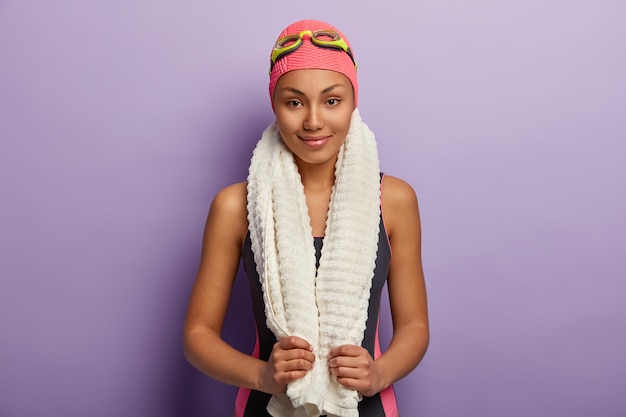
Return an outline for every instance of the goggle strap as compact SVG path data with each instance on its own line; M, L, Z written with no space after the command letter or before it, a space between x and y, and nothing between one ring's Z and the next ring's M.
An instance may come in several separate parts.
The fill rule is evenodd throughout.
M270 75L276 62L288 55L294 52L300 48L302 46L303 42L299 42L297 45L292 47L293 48L286 49L278 54L276 56L271 63L270 70L269 69Z

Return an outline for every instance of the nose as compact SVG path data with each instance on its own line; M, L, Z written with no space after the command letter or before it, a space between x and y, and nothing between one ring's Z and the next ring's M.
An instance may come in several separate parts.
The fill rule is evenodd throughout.
M310 106L308 110L305 118L303 123L303 127L305 130L312 131L321 129L324 125L322 116L321 115L319 109L314 106Z

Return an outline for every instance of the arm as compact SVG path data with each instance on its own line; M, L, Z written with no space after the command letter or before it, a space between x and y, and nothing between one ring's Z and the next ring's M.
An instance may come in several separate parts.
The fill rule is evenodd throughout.
M388 286L393 325L393 336L387 352L374 361L363 347L346 345L333 349L329 355L330 372L338 376L338 382L367 396L373 395L405 376L416 367L426 352L429 338L426 293L421 260L421 231L417 200L414 190L405 182L397 178L385 176L383 181L382 196L383 216L390 242L392 253L388 278Z
M272 393L284 391L286 384L305 375L312 365L313 355L310 351L308 343L299 338L291 337L283 339L276 344L269 362L263 361L234 349L221 338L221 332L231 293L239 264L242 244L247 232L246 183L239 183L226 188L216 195L209 212L204 234L202 254L199 268L190 299L184 329L184 353L189 362L205 374L225 383Z

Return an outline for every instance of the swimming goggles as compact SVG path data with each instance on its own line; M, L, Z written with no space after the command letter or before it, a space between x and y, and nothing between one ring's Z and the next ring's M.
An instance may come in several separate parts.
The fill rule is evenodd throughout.
M330 30L319 30L315 31L305 30L297 34L287 35L277 40L272 52L271 58L270 75L275 63L282 58L298 49L303 43L304 36L308 35L313 44L321 48L334 49L346 52L351 59L356 69L357 65L355 61L350 48L337 32Z

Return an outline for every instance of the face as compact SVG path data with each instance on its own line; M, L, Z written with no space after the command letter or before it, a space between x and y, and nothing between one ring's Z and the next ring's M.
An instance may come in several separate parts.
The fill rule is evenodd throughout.
M347 77L340 73L328 70L305 69L288 72L281 76L276 85L272 102L282 140L294 155L297 164L302 168L303 164L328 164L334 166L339 150L347 136L354 107L354 97L351 83Z

